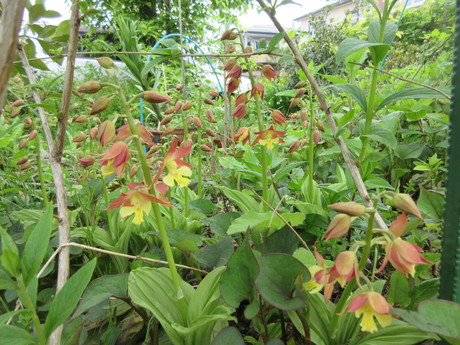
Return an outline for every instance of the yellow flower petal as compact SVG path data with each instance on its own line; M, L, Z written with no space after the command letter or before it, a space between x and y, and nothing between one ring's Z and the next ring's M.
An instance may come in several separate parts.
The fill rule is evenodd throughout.
M380 314L375 314L375 316L377 319L382 328L389 326L392 322L393 317L391 315L387 314L382 315Z
M184 176L190 176L192 175L192 171L189 167L185 166L184 166L180 167L180 168L176 170L176 174L177 173Z
M109 160L107 165L103 165L101 169L102 175L104 177L105 177L114 173L115 173L115 170L113 166L113 159L112 159L110 160Z
M125 218L129 216L135 212L135 207L127 206L123 206L125 207L121 207L119 213L120 211L120 216L123 218Z
M142 223L143 221L143 212L141 207L137 207L135 210L135 215L133 221L134 224L138 225Z
M172 173L170 173L163 178L163 182L170 187L172 187L176 184L174 182L174 177Z
M363 312L363 316L362 320L360 324L361 328L362 331L367 332L373 333L373 332L377 331L377 326L375 323L374 318L374 314L373 312L368 310L364 310Z

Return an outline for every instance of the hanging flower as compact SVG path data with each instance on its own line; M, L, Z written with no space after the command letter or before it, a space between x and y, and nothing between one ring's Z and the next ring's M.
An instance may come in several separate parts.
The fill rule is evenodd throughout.
M149 146L153 146L155 145L152 140L152 133L148 131L146 127L142 124L137 122L136 127L137 131L139 135ZM130 128L128 123L117 129L118 134L115 138L114 141L120 141L125 139L133 135Z
M329 272L330 282L337 280L342 287L348 282L354 278L359 280L359 274L358 261L355 252L351 251L345 251L338 254L335 261L334 265Z
M355 312L355 316L358 318L362 317L360 325L362 331L373 333L378 329L374 319L375 317L382 328L391 325L392 317L390 314L391 307L383 296L373 291L370 291L365 293L357 295L350 303L346 309L350 312Z
M351 218L349 215L345 214L338 214L332 219L326 232L323 238L327 240L328 240L340 237L344 235L349 231L351 223Z
M265 77L266 78L270 81L271 81L277 77L278 73L272 66L268 65L264 65L262 68L262 73Z
M127 162L130 156L128 146L123 142L117 142L110 147L103 156L103 159L99 163L102 167L102 173L103 177L107 176L115 172L118 178L122 175L127 164Z
M281 111L277 110L273 110L272 115L272 120L275 124L282 125L287 121L287 119Z
M280 138L281 136L286 134L287 133L280 131L276 131L272 126L268 129L263 131L257 132L254 134L258 135L252 145L254 145L258 143L261 145L266 145L269 149L273 149L274 145L275 144L284 143L284 141Z
M192 166L180 159L188 155L191 150L191 146L186 146L181 148L177 148L178 144L176 138L174 138L171 146L167 152L164 159L163 166L167 168L168 174L163 178L163 182L167 185L171 187L175 185L175 183L182 187L187 186L190 182L189 178L192 174L191 168Z
M107 209L114 209L120 207L120 216L125 219L134 213L133 223L138 225L142 223L144 219L144 214L147 215L152 209L151 202L156 202L169 207L172 207L169 202L158 198L150 194L147 187L143 184L139 183L128 183L129 192L121 193L120 197L115 200Z
M250 133L248 127L243 127L239 129L234 137L234 141L236 142L240 142L244 145L246 143L250 140Z
M239 78L231 78L227 85L227 93L231 94L237 90L241 82Z
M233 113L233 117L236 118L240 119L244 117L247 113L247 108L245 104L239 104L236 108L234 112Z
M316 250L316 242L314 248L314 253L316 260L318 264L308 268L313 279L305 283L305 289L311 293L319 293L324 287L324 297L326 301L330 300L333 291L334 279L330 280L329 270L326 266L323 256Z
M264 86L260 83L256 83L252 89L251 92L251 97L253 97L256 95L262 100L264 100Z
M99 126L98 135L98 139L102 146L106 146L105 145L112 140L115 135L115 126L113 122L108 120L104 122Z

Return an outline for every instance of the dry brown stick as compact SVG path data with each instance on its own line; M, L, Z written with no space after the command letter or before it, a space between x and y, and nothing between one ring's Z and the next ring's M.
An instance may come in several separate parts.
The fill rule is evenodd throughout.
M105 254L121 257L134 260L140 260L167 265L168 265L168 262L163 260L158 260L140 256L136 256L115 252L99 248L71 242L69 242L59 246L50 257L41 269L36 276L38 279L42 275L45 270L51 263L61 250L66 247L77 247ZM176 266L182 268L199 272L204 274L208 274L207 271L192 267L180 264L176 264Z
M372 69L378 71L383 74L385 74L400 80L432 90L442 95L448 99L450 100L451 96L440 90L434 87L414 81L403 77L398 76L389 72L383 70L372 66L354 62L348 62L351 64L363 67L364 68Z
M265 4L264 0L257 0L260 5L275 25L280 33L284 33L284 39L288 45L301 69L305 74L319 102L320 108L325 112L327 121L330 127L340 149L345 162L349 170L359 194L366 206L373 207L373 206L358 167L353 159L349 150L341 136L337 136L338 130L335 122L324 94L311 72L309 71L308 66L301 55L295 44L286 32L275 16L271 13L271 9ZM375 215L375 220L378 226L383 229L388 229L384 221L378 212Z
M2 48L0 52L0 114L2 111L7 93L7 87L13 62L16 52L19 32L23 15L24 7L27 0L16 0L14 1L1 1L2 7L0 31L0 45Z

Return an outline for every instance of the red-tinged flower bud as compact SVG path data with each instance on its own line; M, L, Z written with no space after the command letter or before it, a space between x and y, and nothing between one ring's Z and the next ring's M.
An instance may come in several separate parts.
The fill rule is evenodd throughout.
M244 54L252 54L253 52L253 51L252 47L248 46L244 48Z
M76 111L78 109L79 105L78 103L73 103L71 107L72 111Z
M72 122L77 123L85 123L87 120L87 116L85 115L81 115L79 116L75 116L72 121Z
M205 152L212 152L212 148L211 148L208 146L204 144L202 144L201 146L200 144L200 149Z
M308 116L307 112L305 111L301 111L300 114L300 118L301 122L305 122L307 120Z
M210 128L206 128L205 131L208 136L212 137L216 137L216 133L211 129Z
M28 161L28 157L26 156L21 158L16 162L16 165L21 165L27 162Z
M171 102L172 98L173 97L167 96L165 96L167 100L163 103L168 104Z
M315 130L313 134L313 141L315 145L319 145L318 144L321 140L321 136L319 131Z
M302 88L306 86L306 81L300 81L293 87L296 89Z
M299 98L303 96L305 94L306 90L305 88L299 88L294 98Z
M194 117L190 119L190 123L193 125L197 127L202 128L202 124L201 120L197 117Z
M288 153L292 153L296 151L300 147L300 143L299 140L294 141L292 144L291 144L289 148Z
M19 141L18 148L20 149L24 148L27 145L28 141L27 139L22 139Z
M31 162L29 161L25 163L20 167L21 172L22 171L28 169L31 167Z
M407 194L399 193L395 193L392 199L393 205L398 209L403 212L408 214L413 215L422 220L423 220L423 218L417 206L411 197Z
M114 61L111 58L107 57L98 57L100 58L96 58L96 59L100 66L106 69L110 69L116 66L115 65Z
M31 125L32 123L32 119L28 117L24 119L23 118L23 122L27 125Z
M248 100L247 93L242 93L240 94L239 94L235 100L235 105L236 107L241 104L246 103Z
M95 102L90 112L90 115L94 115L98 114L107 109L110 104L111 100L112 99L106 96L100 96Z
M226 77L227 78L240 78L242 74L242 67L240 65L236 64L228 73Z
M261 100L264 100L264 86L260 83L256 83L252 89L251 92L251 97L253 97L257 95Z
M327 240L328 240L340 237L344 235L348 232L351 225L351 218L349 215L345 214L338 214L332 219L326 232L323 238Z
M278 73L272 66L268 65L263 65L262 69L262 73L266 79L267 78L270 82L271 81L277 77Z
M181 91L183 89L183 85L179 83L180 84L176 84L176 89L177 91Z
M294 108L298 106L300 104L300 100L299 98L295 98L293 99L292 99L290 103L289 110Z
M393 233L396 237L401 237L404 233L407 227L408 223L408 218L405 213L403 213L395 219L391 224L389 228L389 231Z
M169 115L175 112L175 107L173 106L171 106L167 108L164 112L165 115Z
M156 146L152 146L147 153L146 152L147 157L151 156L158 151L158 146L154 145Z
M20 113L20 109L18 108L14 108L11 110L10 117L11 118L13 118L19 115Z
M92 119L94 119L96 123L100 125L102 122L99 117L95 117Z
M306 139L302 139L300 142L300 146L302 147L306 145L307 144L307 140Z
M181 101L177 101L174 107L174 111L177 112L182 108L182 103Z
M236 49L234 45L232 44L227 44L225 48L226 53L230 54L234 53Z
M13 102L11 106L13 107L17 107L21 106L25 104L24 100L20 99L17 99L17 100Z
M213 101L210 99L206 97L204 98L203 99L204 103L210 105L214 105Z
M90 139L93 140L97 137L98 133L98 129L97 127L93 127L90 132Z
M37 130L32 130L34 131L31 131L27 139L29 141L33 141L31 140L35 139L38 134Z
M146 101L150 103L155 103L155 104L168 102L169 100L169 98L157 92L153 91L144 91L142 94L142 98Z
M107 120L100 125L98 132L98 138L100 143L104 146L108 143L114 138L115 134L115 126L113 122L109 120Z
M226 30L222 36L220 40L222 41L231 40L235 40L238 36L239 35L232 30Z
M320 120L316 120L315 123L316 127L321 131L324 132L324 123Z
M168 116L164 118L160 123L160 125L163 125L161 126L169 124L172 120L172 116Z
M208 109L207 111L206 109L206 114L207 120L211 123L217 123L217 121L213 116L213 115L212 111Z
M287 120L287 119L281 111L277 110L273 110L272 114L272 118L273 122L279 125L283 125Z
M232 78L227 85L227 93L231 94L237 90L240 84L240 79L236 78Z
M299 114L297 113L293 113L290 115L289 116L292 121L295 121L299 119Z
M95 160L95 158L91 156L87 156L89 157L84 157L79 160L79 163L83 166L90 166L94 164Z
M96 81L88 81L79 86L77 90L80 93L88 94L92 94L96 93L101 90L103 86L100 82Z
M331 209L337 212L343 213L346 214L350 216L361 216L365 213L366 209L367 208L363 205L359 204L355 202L340 202L327 206Z
M174 133L175 127L171 126L169 127L168 127L163 131L162 135L165 136L172 133L173 131Z
M193 142L191 138L187 139L187 140L182 142L179 147L179 148L190 147L192 146Z
M195 81L193 85L195 86L193 87L200 88L201 84L200 86L200 83L196 82Z
M240 119L244 117L247 113L247 108L245 104L239 104L236 108L233 114L233 117L236 118Z
M209 96L214 99L220 97L220 94L217 92L213 90L209 90L211 91L208 91Z
M130 170L129 174L131 178L135 176L137 174L138 168L137 166L133 166Z
M83 142L86 138L87 137L86 134L82 133L79 134L72 139L72 142L78 143Z
M182 107L182 109L183 111L187 111L191 109L192 107L192 103L189 101L187 101Z
M236 64L237 63L235 59L229 59L225 64L223 68L223 70L228 72L229 71L233 68Z

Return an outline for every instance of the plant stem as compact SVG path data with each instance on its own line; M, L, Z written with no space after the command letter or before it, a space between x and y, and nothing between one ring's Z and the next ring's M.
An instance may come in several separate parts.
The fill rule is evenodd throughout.
M22 279L22 277L18 277L17 281L18 291L22 304L33 313L32 317L32 321L34 325L35 330L39 340L39 345L46 345L47 342L45 334L37 314L35 306L32 300L29 295Z
M376 94L377 87L378 71L374 70L371 77L371 83L370 92L366 115L365 120L365 125L364 130L362 134L362 146L359 158L359 162L362 162L365 156L367 146L369 138L364 136L369 134L371 130L372 121L374 116L374 110Z
M188 187L184 187L184 213L185 217L188 217L189 213L189 196ZM185 113L181 108L181 114L183 126L183 140L184 142L187 140L188 134L188 128Z
M309 192L308 190L309 196L309 202L313 204L314 190L314 184L313 180L314 168L314 139L313 141L314 134L314 130L315 126L314 125L315 117L313 103L313 93L311 85L309 83L309 103L310 107L309 132L309 150L308 154L309 170Z
M197 180L198 198L202 198L203 194L202 187L202 153L203 153L200 147L202 142L202 128L198 126L197 133L198 160L197 165ZM202 102L203 102L201 98L202 94L201 89L199 91L199 95L198 112L197 117L201 120Z
M42 164L40 152L40 144L41 140L40 139L40 135L37 135L35 143L35 151L37 167L38 175L40 183L42 194L44 204L44 208L47 209L49 204L49 202L47 196L46 188L43 175Z

